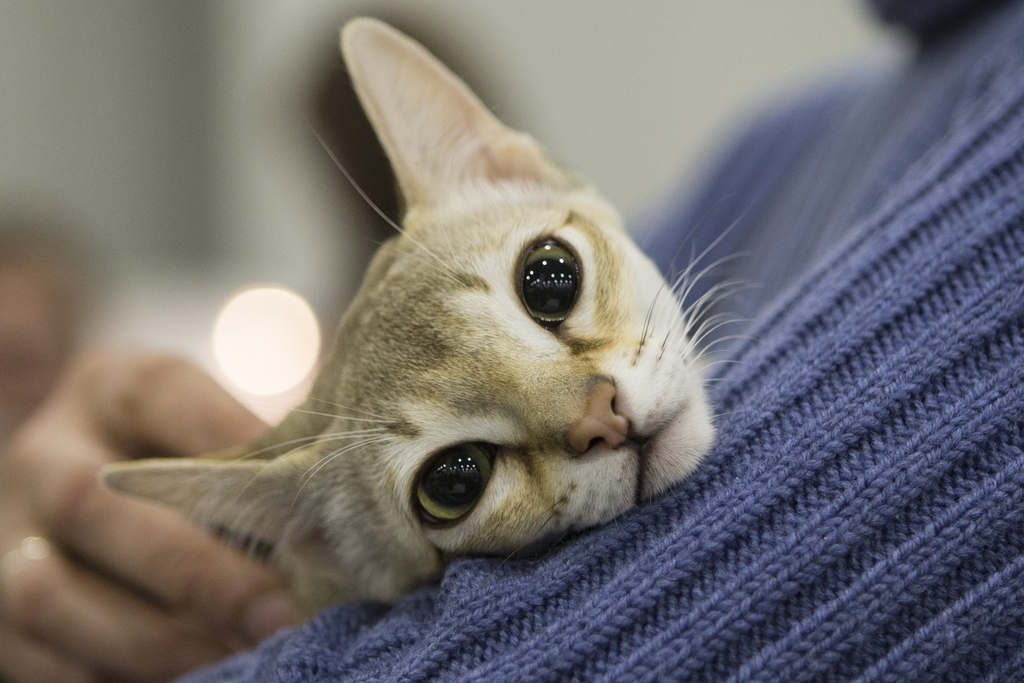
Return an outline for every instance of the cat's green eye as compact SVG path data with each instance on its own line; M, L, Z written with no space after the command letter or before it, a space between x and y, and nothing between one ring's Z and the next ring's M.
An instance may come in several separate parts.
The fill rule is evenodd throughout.
M547 240L530 248L524 261L521 290L523 301L530 315L538 322L544 325L553 325L561 322L567 317L576 299L579 286L579 269L575 257L565 246L554 240Z
M492 472L493 448L486 444L465 443L454 446L443 451L429 464L420 477L417 492L417 500L427 520L434 522L448 522L457 520L470 511L483 493Z

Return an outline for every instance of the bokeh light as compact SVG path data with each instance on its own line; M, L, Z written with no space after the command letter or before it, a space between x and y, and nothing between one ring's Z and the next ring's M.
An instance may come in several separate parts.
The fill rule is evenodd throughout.
M280 287L266 286L247 289L231 297L218 314L213 331L213 351L218 365L226 377L244 391L257 396L270 396L294 389L310 372L316 363L320 348L320 332L316 317L308 303L292 291Z

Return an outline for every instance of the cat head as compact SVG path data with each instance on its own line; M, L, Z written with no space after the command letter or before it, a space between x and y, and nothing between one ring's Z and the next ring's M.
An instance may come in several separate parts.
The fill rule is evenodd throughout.
M102 476L115 489L174 505L230 535L271 542L274 560L291 578L299 601L310 610L337 599L393 599L438 575L448 557L461 554L512 554L535 550L571 531L602 524L688 475L711 444L713 429L685 317L670 287L624 231L616 211L581 180L550 162L534 140L499 123L467 87L414 41L375 19L352 20L342 31L342 49L354 86L394 168L407 207L399 233L381 247L341 324L333 348L304 404L254 445L205 460L138 461L109 466Z

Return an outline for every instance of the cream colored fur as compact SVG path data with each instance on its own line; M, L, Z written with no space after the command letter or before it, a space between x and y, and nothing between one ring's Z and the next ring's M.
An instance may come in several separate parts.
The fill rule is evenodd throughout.
M471 553L503 555L541 548L566 532L605 523L643 500L659 494L691 472L713 440L711 418L680 306L657 270L624 232L618 214L585 183L549 162L532 138L505 128L455 76L412 40L377 20L356 18L342 30L342 51L357 91L391 161L407 204L402 233L382 246L339 329L334 347L305 403L257 443L203 460L159 460L124 463L105 468L102 478L110 487L180 508L204 524L274 544L270 560L285 573L301 606L309 613L338 600L371 599L392 602L419 585L438 579L449 557ZM427 524L416 507L415 492L421 468L440 450L467 441L499 445L490 480L477 504L461 521L444 525ZM527 247L554 237L578 255L581 287L571 314L555 329L537 324L526 311L517 288L517 265ZM584 413L588 392L601 378L615 383L615 412L628 418L632 437L616 449L601 441L579 456L566 446L567 429Z

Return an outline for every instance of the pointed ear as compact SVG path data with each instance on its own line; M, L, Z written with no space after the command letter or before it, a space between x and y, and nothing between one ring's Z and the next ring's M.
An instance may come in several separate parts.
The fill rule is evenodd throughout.
M275 543L281 539L289 520L295 489L295 469L264 460L245 460L227 461L199 459L151 459L110 464L101 469L99 475L101 482L113 490L139 497L180 510L201 525L227 534L244 542L248 537Z
M450 191L466 183L517 180L533 182L564 188L574 185L572 177L549 162L538 144L530 136L505 128L466 86L418 43L380 21L368 18L357 18L347 23L341 33L341 49L358 96L392 164L402 192L409 206L434 203Z

